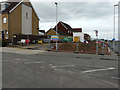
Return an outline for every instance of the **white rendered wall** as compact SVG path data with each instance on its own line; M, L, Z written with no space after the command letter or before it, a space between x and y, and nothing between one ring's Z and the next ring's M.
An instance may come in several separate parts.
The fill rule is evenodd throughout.
M22 4L22 34L32 34L32 8L26 5ZM26 13L28 13L27 16L26 18Z

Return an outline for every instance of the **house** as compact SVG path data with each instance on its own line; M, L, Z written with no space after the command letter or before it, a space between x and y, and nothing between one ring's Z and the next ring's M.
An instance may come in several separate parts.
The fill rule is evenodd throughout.
M0 36L1 34L0 38L5 39L12 39L14 33L15 34L20 34L29 35L27 34L32 35L39 35L39 29L38 31L39 25L39 18L34 8L29 0L16 0L16 2L11 2L11 0L7 0L9 1L1 2L0 5L1 10L0 13L0 21L3 21L0 24Z
M59 35L60 39L62 39L66 37L66 36L70 36L73 37L73 41L74 41L74 37L78 37L77 36L79 37L81 42L84 42L84 40L88 40L86 41L90 40L90 36L88 34L84 34L82 31L82 28L73 28L69 25L61 21L59 23L58 21L57 28L57 35ZM56 25L54 28L50 28L45 34L46 35L51 35L49 36L53 35L56 35Z
M73 31L70 25L67 24L61 21L59 23L58 21L57 28L57 34L61 36L72 36ZM54 28L50 28L46 33L46 35L56 35L56 25Z

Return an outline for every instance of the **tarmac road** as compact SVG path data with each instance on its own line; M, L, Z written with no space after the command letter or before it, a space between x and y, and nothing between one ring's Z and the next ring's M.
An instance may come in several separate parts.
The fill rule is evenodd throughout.
M54 52L43 52L36 54L32 54L28 55L17 53L3 52L2 58L3 62L2 68L3 72L3 80L2 82L3 88L118 88L118 81L120 78L118 78L118 58L115 56L105 56L87 55L80 55L72 53Z

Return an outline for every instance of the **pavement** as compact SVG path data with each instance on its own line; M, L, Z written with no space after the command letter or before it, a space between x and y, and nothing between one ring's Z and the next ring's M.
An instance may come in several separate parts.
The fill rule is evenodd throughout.
M32 50L24 48L20 48L10 47L1 47L0 50L0 52L6 52L11 53L24 54L29 54L27 55L33 54L37 54L41 52L45 52L45 50Z
M52 52L36 50L30 50L14 48L2 48L1 52L2 54L2 64L3 78L2 82L3 88L118 88L118 80L120 79L118 76L118 57L115 55L100 55L80 54L71 53L59 52Z

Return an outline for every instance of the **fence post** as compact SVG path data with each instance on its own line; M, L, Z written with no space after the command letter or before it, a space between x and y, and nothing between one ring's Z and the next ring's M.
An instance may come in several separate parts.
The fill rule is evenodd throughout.
M12 33L12 44L13 46L13 41L14 35Z

